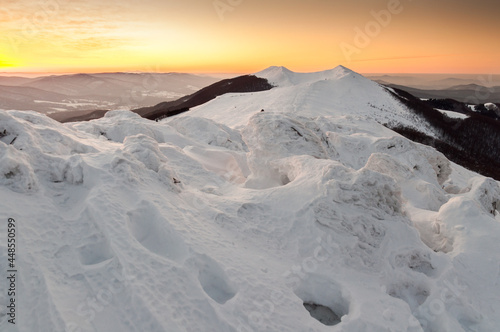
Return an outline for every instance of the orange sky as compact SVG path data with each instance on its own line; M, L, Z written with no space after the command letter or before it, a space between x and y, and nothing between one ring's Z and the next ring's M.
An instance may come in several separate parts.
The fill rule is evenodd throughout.
M311 71L329 69L341 64L359 72L416 73L477 73L500 74L500 50L498 22L500 3L496 0L467 1L463 0L390 0L383 1L339 0L177 0L2 0L0 11L0 72L101 72L105 71L212 72L251 73L272 65L282 65L296 71Z

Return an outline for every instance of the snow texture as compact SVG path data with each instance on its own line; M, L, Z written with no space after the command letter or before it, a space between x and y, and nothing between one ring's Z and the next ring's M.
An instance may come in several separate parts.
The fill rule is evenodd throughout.
M63 125L35 112L0 111L0 185L1 219L14 218L17 224L17 325L10 324L3 310L0 316L0 331L110 332L141 331L347 331L497 331L500 324L500 188L498 182L463 169L433 149L407 140L381 125L389 120L419 126L419 122L384 88L343 67L320 73L298 74L281 67L272 67L256 75L267 78L278 87L266 92L225 95L180 116L158 122L149 121L127 111L111 111L103 119ZM6 222L1 223L0 271L7 271ZM7 304L6 280L1 283L0 303Z

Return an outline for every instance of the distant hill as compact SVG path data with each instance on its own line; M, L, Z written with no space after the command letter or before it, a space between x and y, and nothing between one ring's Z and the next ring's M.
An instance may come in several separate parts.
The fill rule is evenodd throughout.
M32 87L18 86L8 86L0 85L0 109L25 110L31 110L43 113L53 111L54 104L67 98L67 96L59 93L46 91ZM40 103L41 100L51 102L50 104L44 103Z
M456 74L456 77L451 77L446 74L407 74L403 75L391 74L367 74L366 77L375 81L390 84L400 85L418 89L429 90L445 90L457 86L463 86L473 84L480 86L491 87L500 85L500 75L490 75L480 74L474 75Z
M203 104L219 96L228 93L243 92L254 92L268 90L272 88L272 85L265 79L251 75L247 75L232 79L228 79L215 83L192 94L175 101L161 103L155 106L138 109L133 111L148 119L155 119L169 116L181 113L186 111L190 108Z
M191 94L196 91L219 80L213 77L178 73L101 73L93 74L54 75L35 78L9 77L0 77L0 85L4 87L0 91L0 109L33 110L48 114L72 111L92 111L98 109L129 109L154 105L165 101L174 100L180 97Z
M13 76L0 76L0 85L5 85L14 86L22 84L30 81L31 79L29 78Z
M434 98L441 99L450 98L459 101L471 104L486 103L491 102L496 103L500 103L500 86L488 87L473 84L454 86L447 89L435 90L418 89L406 86L384 83L384 85L406 91L419 98Z

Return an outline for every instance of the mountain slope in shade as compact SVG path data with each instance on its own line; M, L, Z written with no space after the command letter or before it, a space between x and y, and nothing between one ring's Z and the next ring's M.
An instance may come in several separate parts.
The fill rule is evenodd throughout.
M186 112L193 107L201 105L221 95L237 92L245 93L263 91L271 89L273 86L268 83L265 79L259 78L252 75L245 75L229 79L222 80L182 98L174 101L161 103L151 107L147 107L134 110L133 111L148 119L157 119L175 115Z
M496 331L500 323L500 265L500 184L456 165L432 148L408 140L380 124L387 119L418 125L407 109L386 89L340 66L331 71L302 75L278 67L259 73L277 86L269 91L224 94L188 112L155 123L129 111L110 111L101 119L64 125L35 112L0 111L0 219L14 218L17 224L18 318L15 327L0 315L0 331L153 331L309 331L399 331L420 332L443 331ZM0 241L0 270L7 271L7 247ZM8 303L7 292L0 292L0 303ZM7 239L5 222L0 236Z

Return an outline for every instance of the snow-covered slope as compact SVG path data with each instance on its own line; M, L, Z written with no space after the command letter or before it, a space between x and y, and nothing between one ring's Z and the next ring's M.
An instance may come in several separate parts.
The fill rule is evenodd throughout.
M393 97L388 89L342 66L330 70L313 73L295 73L283 67L271 67L254 75L268 79L276 88L266 91L250 94L228 94L218 97L214 100L198 107L181 116L196 116L207 117L231 126L242 126L246 125L250 117L260 110L311 117L324 116L337 116L351 117L357 120L375 120L380 123L390 123L395 122L418 129L432 136L432 131L413 113L407 110Z
M434 149L406 140L378 123L386 119L417 124L384 88L342 67L321 73L299 74L277 67L258 73L278 86L267 92L225 95L182 115L156 123L126 111L110 111L103 119L63 125L35 112L0 111L0 164L1 244L0 273L7 274L6 219L16 219L17 325L10 324L3 310L0 316L0 331L413 331L497 331L500 324L500 215L500 184L456 166ZM2 282L0 303L6 304L10 299Z

